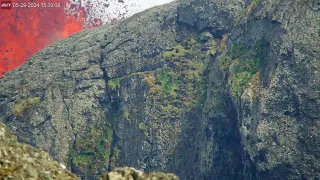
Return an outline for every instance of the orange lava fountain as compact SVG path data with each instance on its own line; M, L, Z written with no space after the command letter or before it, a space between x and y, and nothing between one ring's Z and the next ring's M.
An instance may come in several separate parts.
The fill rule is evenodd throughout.
M39 50L57 41L67 37L75 33L80 31L84 28L86 13L83 8L70 3L68 0L31 0L27 3L26 0L14 0L11 4L11 9L0 9L0 78L5 73L19 66ZM69 13L65 12L68 7Z

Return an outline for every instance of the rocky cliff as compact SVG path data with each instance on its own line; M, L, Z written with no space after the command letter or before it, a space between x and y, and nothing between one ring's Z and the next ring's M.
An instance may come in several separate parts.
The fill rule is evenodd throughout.
M29 145L17 142L17 138L12 134L2 122L0 122L0 179L42 179L75 180L80 179L73 174L66 170L66 166L53 160L51 158L48 154ZM125 167L127 168L118 168L111 172L102 174L99 179L102 180L123 180L127 179L140 180L155 180L159 179L164 180L178 180L179 178L173 174L169 174L157 172L147 173L131 168Z
M18 136L18 140L47 151L55 160L65 163L70 170L84 179L97 179L102 172L123 166L131 166L147 171L157 171L174 172L182 179L319 179L320 167L319 159L320 153L320 120L319 114L320 108L319 64L320 54L320 4L315 0L294 0L290 1L274 0L183 0L147 10L120 22L81 32L41 50L23 65L0 79L0 119Z

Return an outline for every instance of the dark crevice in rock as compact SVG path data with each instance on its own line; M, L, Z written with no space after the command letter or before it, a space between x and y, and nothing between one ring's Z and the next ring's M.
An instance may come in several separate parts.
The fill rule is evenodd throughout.
M248 155L246 151L244 150L242 142L240 129L239 112L237 112L236 106L232 99L230 95L226 95L225 99L227 107L228 107L227 114L229 117L231 121L231 128L234 133L230 133L228 138L228 133L227 136L221 137L222 139L222 144L225 145L225 148L230 150L234 153L236 157L240 157L235 159L234 158L235 167L234 167L230 169L235 169L236 173L234 173L233 177L234 179L238 179L239 177L244 178L249 174L254 174L255 172L255 166L254 168L253 163L249 158L247 164L242 160L249 156ZM243 170L245 166L250 166L250 171L245 174L247 172L243 172Z
M100 56L100 68L103 73L103 77L102 77L106 84L108 84L108 82L110 79L107 74L107 72L104 66L103 67L104 59L103 55L104 57L104 55L101 51Z
M116 121L117 117L116 117L119 113L120 105L118 101L113 101L114 99L111 94L108 88L106 87L105 93L106 93L107 98L100 102L102 106L102 107L107 108L103 110L106 114L107 120L111 121L115 121L115 122L111 122L112 129L112 140L111 144L109 157L109 161L107 165L108 171L112 171L112 161L114 154L114 149L116 146L118 139L115 131ZM103 81L104 79L106 86L111 78L109 77L105 68L103 65L104 61L103 53L101 51L100 64L100 68L103 73Z
M71 122L70 117L70 108L67 103L65 99L65 98L62 97L62 100L65 106L67 113L67 119L69 123L73 130L74 130L74 124Z
M80 87L76 90L79 90L79 92L83 92L87 91L87 90L92 88L92 86L88 86L84 87ZM98 78L96 79L100 79L102 78Z
M88 70L89 67L81 67L83 68L75 69L71 69L71 71L78 72Z
M70 156L69 158L70 170L75 173L77 173L78 169L77 171L77 166L76 168L72 162L72 158ZM72 144L72 150L76 150L76 145L77 133L73 133L74 135L74 140Z
M112 171L112 160L114 156L115 152L115 148L117 144L118 138L115 132L115 130L113 130L112 140L111 145L109 159L108 167L108 171Z
M9 97L10 96L0 94L0 100L0 101L4 101L2 100L1 99L8 99Z
M112 166L114 154L114 151L116 147L118 141L118 137L116 133L117 126L118 124L118 120L120 116L120 101L117 97L113 97L113 95L112 94L108 92L109 100L110 100L107 104L106 109L107 107L107 112L106 116L111 126L112 130L112 137L110 151L108 166L108 170L110 171L112 170Z
M67 113L67 119L72 129L73 139L71 146L72 148L69 149L69 152L74 150L75 149L76 139L77 133L76 135L74 123L71 121L70 116L70 108L66 101L64 97L62 97L62 100L65 106ZM70 164L70 169L71 169L73 173L75 168L76 167L71 167L73 166L72 159L73 158L69 157L67 157L67 162L68 160L67 164ZM70 152L69 155L70 156Z
M109 42L104 42L100 44L100 48L103 49L108 46L108 45L112 43L112 41L107 41Z
M239 107L243 107L241 98L236 98L231 96L230 92L223 90L228 88L227 82L228 78L224 78L223 72L219 69L217 55L212 58L211 71L214 72L216 78L213 82L212 86L216 86L220 83L220 87L214 87L220 90L220 98L224 101L225 105L225 109L221 113L225 114L225 117L217 114L212 118L209 118L210 123L214 124L214 130L210 133L216 136L218 144L221 147L219 160L223 167L218 174L217 172L218 177L228 177L228 179L256 179L254 177L256 173L256 168L253 161L249 158L249 154L245 150L240 130L241 119L240 115L242 115L244 110ZM232 153L235 158L231 158L225 155L227 153ZM226 163L227 160L231 161L230 163ZM213 177L207 177L208 180ZM224 133L216 133L221 131ZM207 131L207 135L209 135ZM233 171L233 173L229 172Z

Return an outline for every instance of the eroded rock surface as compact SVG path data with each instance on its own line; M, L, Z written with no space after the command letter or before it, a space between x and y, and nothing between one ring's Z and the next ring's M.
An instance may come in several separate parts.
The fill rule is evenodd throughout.
M129 179L136 180L179 180L179 178L173 174L156 172L150 173L145 173L141 171L131 168L125 167L127 168L120 168L116 169L111 172L107 173L104 173L100 178L100 180L125 180Z
M1 121L0 124L0 179L45 179L76 180L78 179L75 175L66 170L63 164L59 164L59 163L51 159L49 155L45 152L37 149L29 145L17 142L16 138L6 127Z
M173 172L183 179L317 179L320 172L319 155L320 145L319 141L320 81L319 77L320 41L320 22L319 3L314 0L296 0L288 1L266 0L196 0L178 1L145 11L118 23L83 31L40 51L23 65L0 79L0 119L18 136L18 140L40 148L50 153L57 161L65 163L72 171L84 179L97 179L101 173L118 167L129 166L148 171Z
M75 180L79 179L77 176L66 170L66 166L53 160L51 158L46 152L37 149L29 145L22 143L17 142L17 139L4 124L0 121L0 179L50 179L71 180ZM157 172L147 173L137 170L133 168L126 167L124 168L118 168L111 172L103 173L100 178L102 180L124 180L128 179L139 180L180 180L177 176L173 174Z

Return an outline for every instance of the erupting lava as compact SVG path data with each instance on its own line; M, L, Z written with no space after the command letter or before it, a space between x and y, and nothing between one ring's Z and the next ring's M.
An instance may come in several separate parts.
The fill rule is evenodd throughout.
M6 9L0 8L0 78L6 73L19 66L39 50L57 41L67 37L86 28L99 26L108 22L115 22L117 19L129 17L135 13L151 7L172 1L173 0L12 0L11 5L11 9ZM7 2L11 0L0 0L0 3Z
M127 5L120 6L123 10L119 10L119 3L118 1L113 0L114 4L106 2L101 3L100 1L94 0L12 0L11 9L0 9L0 78L7 72L19 66L39 50L57 41L67 37L86 28L98 26L115 18L124 17L127 13ZM109 6L111 6L111 11L117 11L115 12L110 12ZM103 17L105 22L101 22ZM29 5L35 6L31 8Z
M13 7L18 5L24 6L29 4L24 0L18 0L13 2L13 6L10 10L4 9L0 9L0 78L4 72L8 72L22 64L37 51L47 46L56 41L64 38L83 29L86 15L83 9L78 8L77 13L67 14L65 10L65 6L69 5L69 2L63 2L63 0L50 0L50 2L39 2L42 0L36 0L31 3L37 7ZM54 7L48 7L49 6L56 6ZM45 5L46 7L40 7Z

